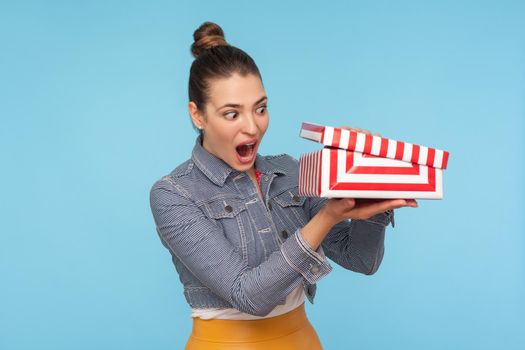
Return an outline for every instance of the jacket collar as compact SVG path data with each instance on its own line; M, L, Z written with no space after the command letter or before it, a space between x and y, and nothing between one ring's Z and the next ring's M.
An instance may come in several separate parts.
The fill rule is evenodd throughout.
M199 134L196 139L191 158L195 164L212 182L222 187L230 173L240 173L235 169L234 169L221 159L207 151L202 145L202 138ZM276 173L286 174L286 170L279 164L274 164L257 152L255 162L255 168L266 175Z

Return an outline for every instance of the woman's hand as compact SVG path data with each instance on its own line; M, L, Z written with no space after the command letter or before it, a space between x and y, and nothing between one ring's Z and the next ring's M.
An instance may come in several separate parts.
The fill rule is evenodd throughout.
M412 199L385 199L343 198L330 198L321 210L336 223L346 219L354 219L365 220L379 213L407 206L412 207L418 207L416 200Z
M385 211L407 206L414 207L418 207L416 200L412 199L377 199L331 198L325 205L322 210L336 222L346 219L367 219L377 214ZM354 128L347 126L341 126L340 128L372 135L369 130L358 128ZM375 133L374 136L380 136L380 133Z
M416 201L412 199L393 199L389 200L377 199L332 198L327 201L323 207L319 210L301 230L303 237L315 251L334 225L345 219L358 219L362 220L367 219L374 215L390 209L394 209L406 206L417 207Z
M413 199L378 199L330 198L317 214L300 230L303 237L314 250L317 249L332 227L339 222L346 219L352 219L365 220L379 213L395 209L406 206L417 207L417 202ZM370 131L364 129L342 126L341 128L364 133L371 135ZM374 136L380 136L377 132Z
M347 126L342 126L339 128L349 130L357 132L360 132L366 134L371 135L371 132L368 130L359 128L355 128ZM380 136L380 134L378 133L376 133L372 136Z

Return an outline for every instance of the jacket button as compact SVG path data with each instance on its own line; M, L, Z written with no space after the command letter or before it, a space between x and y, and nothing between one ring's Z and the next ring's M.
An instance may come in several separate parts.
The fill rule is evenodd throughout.
M234 210L233 209L230 205L226 205L225 208L226 212L230 213Z
M315 274L319 272L320 269L318 265L315 265L311 267L310 270L311 272Z
M286 230L282 230L284 231L281 231L281 235L285 240L288 236L288 232Z
M292 198L294 202L300 202L300 200L299 196L295 195L293 195L293 198Z

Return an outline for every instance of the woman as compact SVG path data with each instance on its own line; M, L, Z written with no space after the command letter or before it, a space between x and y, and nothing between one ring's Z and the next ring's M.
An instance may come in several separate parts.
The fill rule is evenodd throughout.
M414 200L361 201L350 199L305 198L298 195L298 161L287 154L263 156L257 152L268 126L267 99L259 71L253 60L243 51L226 43L222 29L214 23L205 22L194 33L194 42L191 49L195 59L191 67L189 81L189 113L193 124L199 131L190 159L177 166L172 172L156 181L150 192L150 203L160 241L170 252L184 289L184 295L192 310L193 328L185 349L322 349L320 339L305 315L304 302L305 295L313 304L316 291L316 282L332 270L327 257L347 269L365 274L374 274L383 258L385 228L393 219L393 208L418 205Z

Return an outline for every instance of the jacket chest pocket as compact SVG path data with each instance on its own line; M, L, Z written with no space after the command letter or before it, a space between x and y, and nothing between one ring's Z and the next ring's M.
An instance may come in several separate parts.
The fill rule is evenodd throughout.
M232 243L237 251L242 255L243 259L247 262L248 258L248 254L247 249L248 241L246 229L247 228L246 205L243 199L235 197L228 197L226 198L213 199L203 202L201 206L208 217L212 219L223 228L224 234L228 240Z
M307 224L307 218L303 207L305 202L306 198L298 195L298 187L294 187L286 190L272 197L271 200L275 202L274 206L275 208L274 212L276 226L277 226L281 240L283 241L290 235L294 233L296 229L302 227Z

